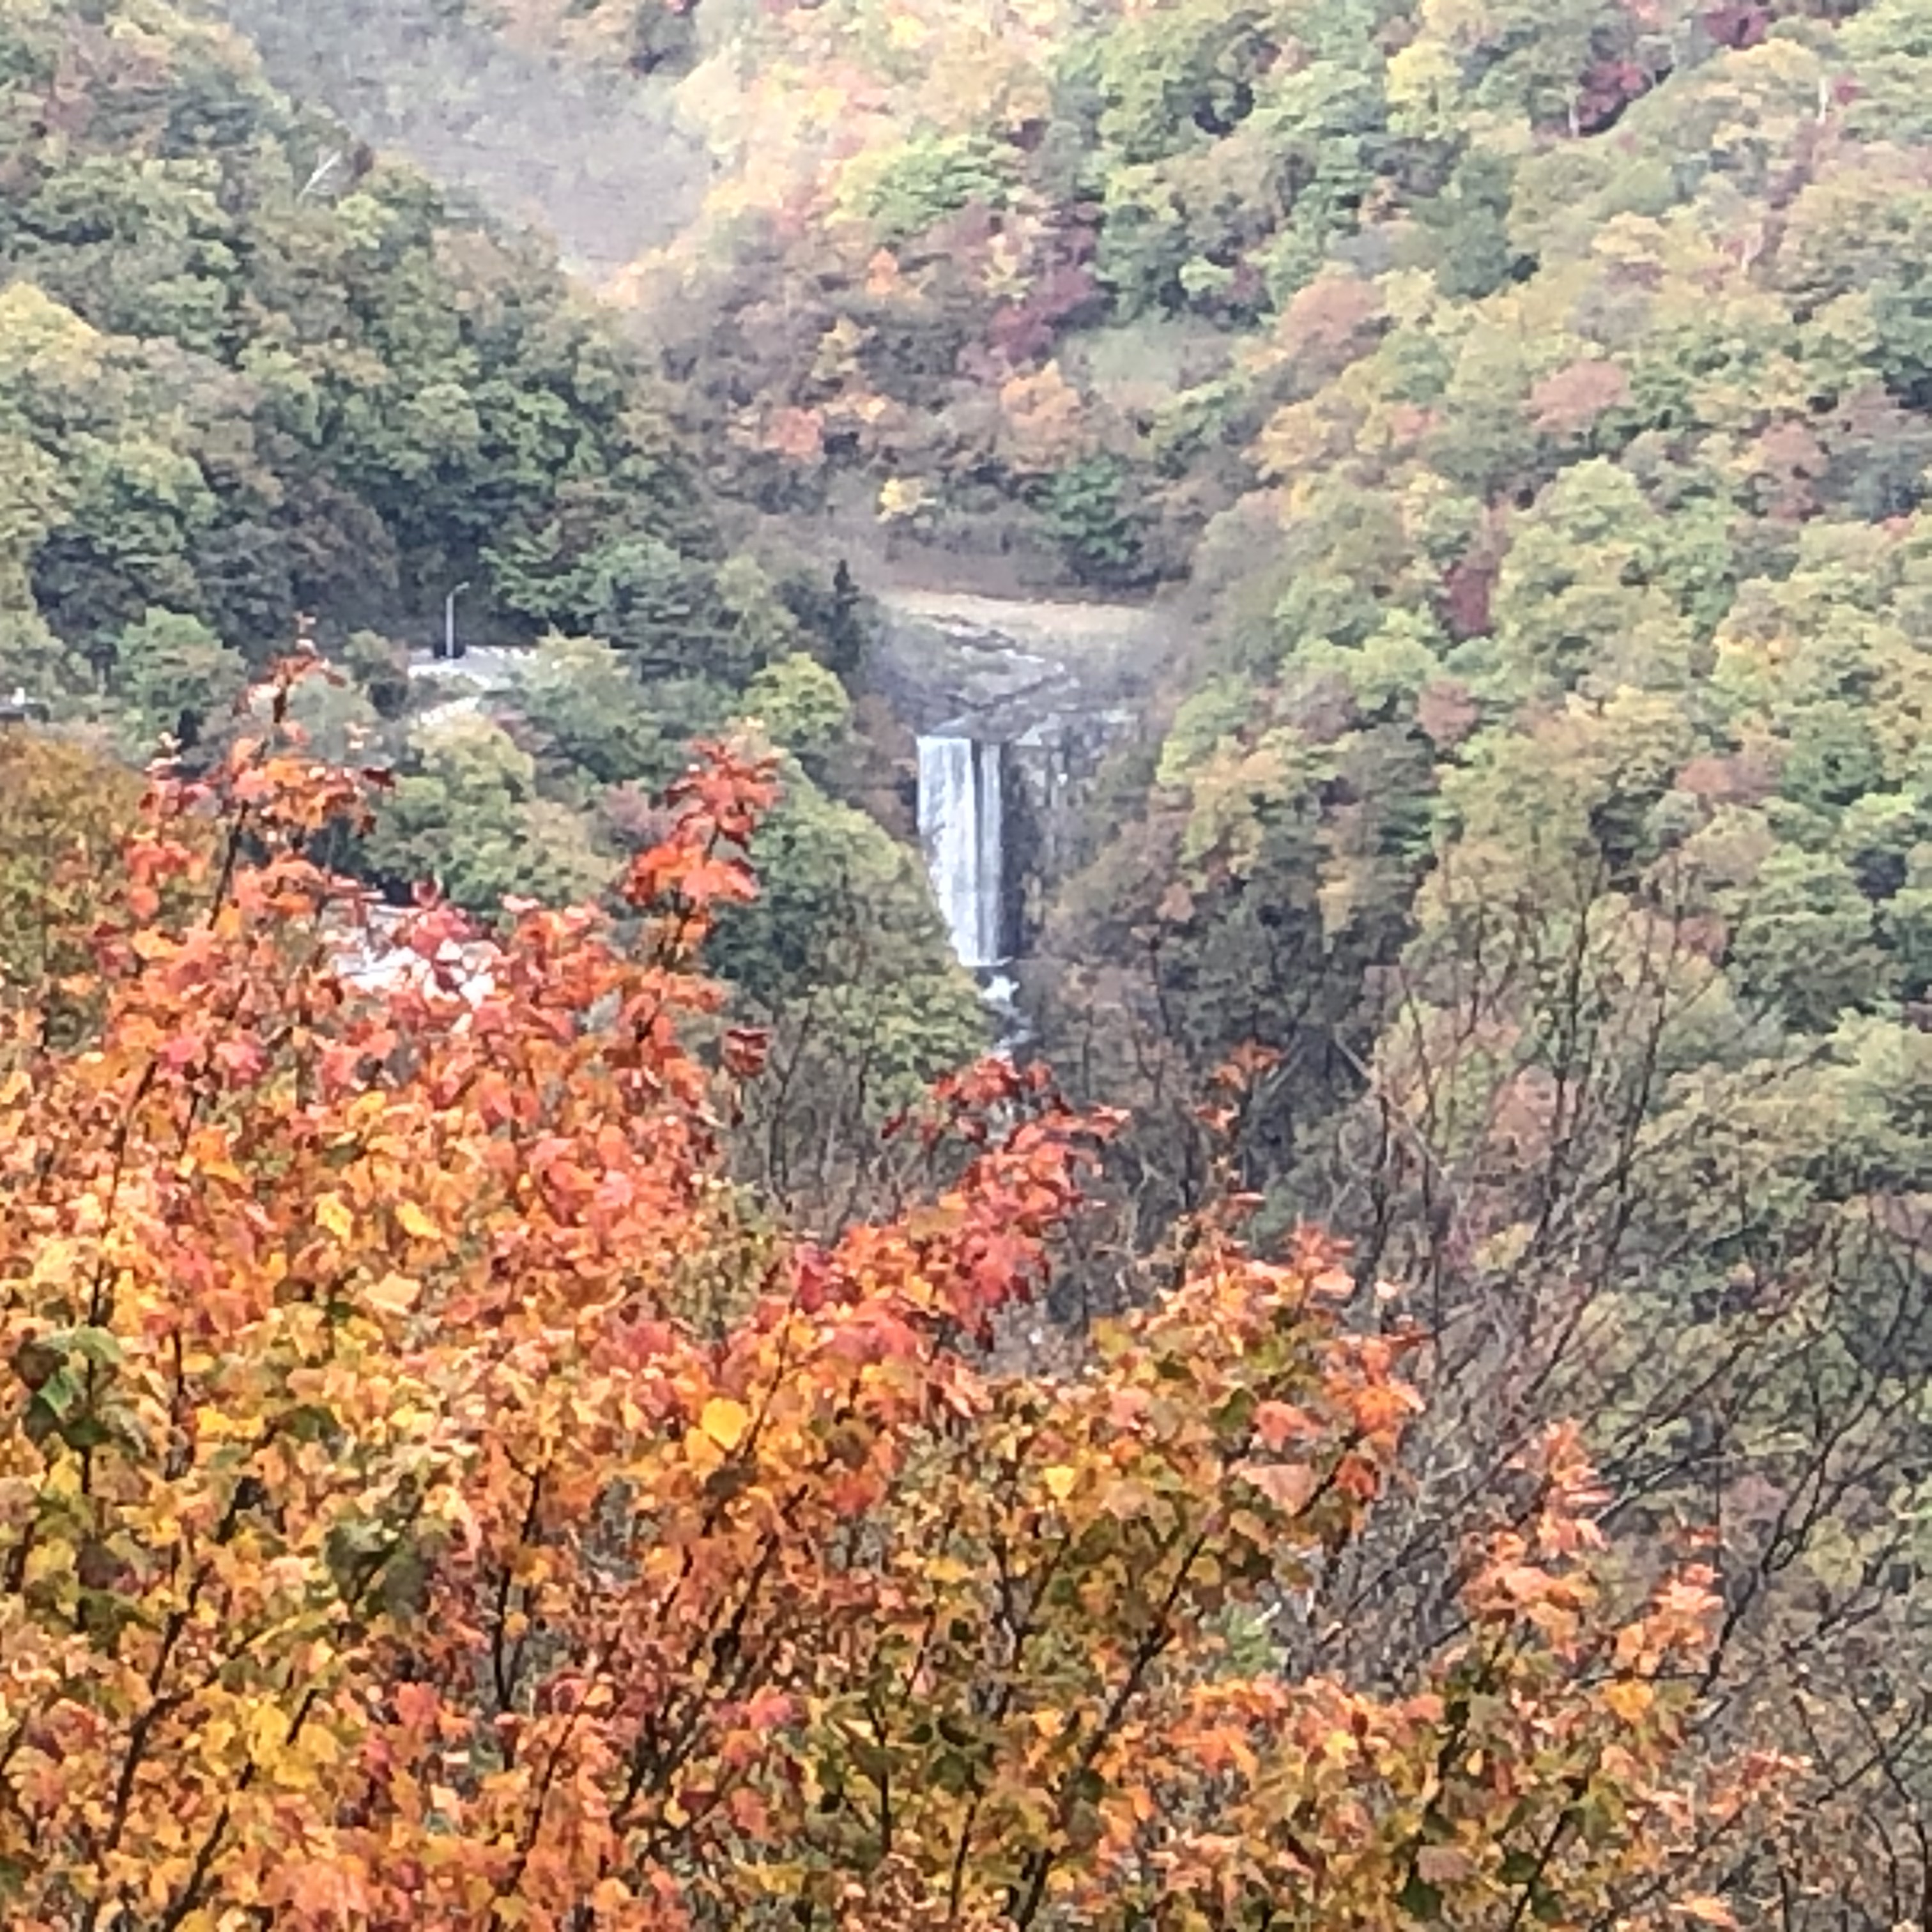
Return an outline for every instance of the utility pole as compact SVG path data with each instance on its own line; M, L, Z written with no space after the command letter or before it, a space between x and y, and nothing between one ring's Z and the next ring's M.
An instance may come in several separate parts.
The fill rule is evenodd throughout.
M440 656L446 660L454 660L463 656L466 646L459 646L457 637L455 620L455 606L458 596L470 586L467 580L453 587L448 594L446 602L444 640Z

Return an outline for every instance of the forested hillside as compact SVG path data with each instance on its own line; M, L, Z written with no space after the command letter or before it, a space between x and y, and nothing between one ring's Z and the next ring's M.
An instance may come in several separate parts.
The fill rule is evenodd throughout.
M334 632L386 623L400 635L438 620L446 590L467 578L500 622L533 632L596 623L634 646L667 610L678 613L682 646L656 632L664 669L712 664L712 646L759 616L719 580L724 550L689 457L618 338L532 248L448 212L437 190L272 94L238 43L169 10L20 8L6 16L4 248L8 273L7 472L18 502L10 525L10 660L50 680L50 696L98 679L111 696L138 702L142 650L123 634L163 607L253 662L286 644L299 610Z
M1348 1599L1366 1657L1400 1655L1454 1564L1462 1510L1552 1413L1588 1417L1626 1522L1720 1517L1736 1646L1727 1712L1839 1767L1827 1832L1866 1848L1832 1884L1882 1917L1918 1891L1928 1762L1917 1712L1932 1178L1932 554L1922 501L1932 451L1932 370L1924 280L1932 26L1919 4L1282 4L1240 0L1064 7L832 3L746 18L722 8L686 92L735 166L688 248L640 268L638 298L664 314L681 407L746 492L800 514L856 502L956 552L1030 545L1089 585L1189 578L1196 640L1156 741L1117 762L1094 812L1108 849L1060 898L1054 962L1038 975L1046 1055L1088 1094L1135 1110L1112 1168L1127 1224L1149 1242L1232 1168L1282 1226L1304 1216L1354 1238L1359 1278L1404 1282L1440 1340L1430 1377L1444 1422L1422 1456L1412 1523ZM1231 1054L1248 1071L1204 1126L1200 1097Z
M247 44L185 11L133 1L105 7L16 5L0 10L0 679L143 760L165 732L205 754L236 728L229 709L251 675L295 644L300 618L350 681L303 700L323 749L388 764L397 782L372 833L342 855L400 898L424 878L482 913L513 894L562 900L598 892L652 830L650 795L683 766L689 739L754 715L795 756L787 804L767 832L776 892L720 942L749 1012L792 1025L824 1085L811 1118L875 1121L980 1036L970 987L952 970L913 860L870 819L819 787L848 737L858 615L824 568L734 549L720 525L701 454L679 435L659 387L620 333L535 245L448 204L437 187L268 87ZM408 652L440 638L452 592L465 637L544 644L490 716L409 679Z
M1880 145L1909 146L1915 14L1826 4L1407 5L1396 0L1179 0L1150 7L854 0L758 10L711 0L690 11L708 52L682 87L686 112L707 126L725 170L700 230L665 259L640 264L638 293L752 486L808 502L855 465L868 473L888 517L928 519L964 538L990 522L1056 544L1076 574L1126 580L1185 570L1204 525L1301 452L1258 441L1274 412L1336 376L1351 348L1390 332L1391 313L1364 294L1429 286L1445 341L1450 316L1508 313L1509 291L1585 256L1640 274L1627 222L1695 223L1708 250L1733 257L1742 285L1774 290L1786 214L1809 184ZM1536 483L1529 448L1498 447L1472 487ZM1579 358L1574 344L1538 344L1530 388ZM1667 327L1669 294L1622 327L1641 335ZM1528 415L1517 440L1575 434ZM1407 379L1417 408L1436 400L1420 368ZM586 11L615 30L627 10L609 3ZM1556 411L1583 408L1588 378Z
M1185 0L1131 8L833 3L758 15L704 7L711 51L686 86L736 164L687 247L640 269L640 295L675 286L679 403L752 493L806 506L849 489L969 552L990 525L1058 544L1070 572L1093 581L1190 572L1198 634L1162 742L1114 772L1099 819L1119 826L1111 849L1062 902L1052 1050L1105 1095L1174 1108L1147 1137L1154 1225L1199 1180L1185 1109L1225 1056L1250 1045L1281 1056L1242 1119L1244 1167L1277 1205L1366 1232L1376 1258L1432 1227L1427 1268L1465 1270L1534 1235L1571 1270L1651 1216L1693 1294L1826 1234L1813 1209L1918 1190L1932 928L1922 492L1932 452L1932 382L1918 265L1932 39L1916 4L1457 6ZM1648 1174L1628 1208L1604 1184L1650 1145L1697 1149L1677 1196ZM1750 1097L1767 1110L1748 1175L1724 1165L1714 1131Z
M0 1110L14 1129L0 1228L18 1372L0 1509L19 1551L5 1604L47 1684L86 1681L98 1721L36 1733L0 1829L0 1894L28 1872L38 1932L209 1932L214 1899L268 1927L471 1925L1234 1928L1898 1928L1932 1915L1932 7L1919 0L462 0L467 27L663 90L718 169L698 217L592 305L539 250L267 86L244 42L158 0L0 0L0 676L128 758L172 731L186 763L145 818L81 746L0 738ZM916 1097L990 1037L911 852L843 539L882 530L911 572L1020 572L1066 596L1159 596L1187 633L1160 704L1088 788L1083 863L1053 886L1021 1049ZM328 964L350 897L316 867L346 867L400 906L425 878L503 939L481 995L401 994L422 1055ZM410 671L458 586L471 634L532 648L482 702ZM298 1787L330 1793L311 1868L358 1876L297 1897L268 1856ZM251 1417L290 1509L178 1445ZM231 700L305 626L344 679ZM196 1537L262 1646L178 1583ZM204 1862L155 1796L175 1738ZM57 1744L118 1797L63 1808ZM171 1266L213 1311L184 1355ZM513 904L601 897L612 927ZM440 906L417 926L424 957L467 932ZM83 1585L48 1582L40 1511ZM167 1879L136 1900L123 1832Z

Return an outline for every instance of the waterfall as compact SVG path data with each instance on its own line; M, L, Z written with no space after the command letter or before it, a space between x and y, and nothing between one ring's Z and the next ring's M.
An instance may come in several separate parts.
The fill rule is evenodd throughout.
M982 970L999 965L1005 956L1001 747L998 743L947 734L918 740L920 829L934 890L956 955L968 968Z

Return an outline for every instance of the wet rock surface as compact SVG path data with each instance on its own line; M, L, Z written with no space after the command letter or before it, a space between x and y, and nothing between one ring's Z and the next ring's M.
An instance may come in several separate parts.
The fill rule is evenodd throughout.
M920 736L922 784L940 766L937 747L957 740L999 746L1000 826L998 862L982 861L983 878L959 877L963 856L980 849L977 836L937 842L928 831L928 860L943 904L973 904L994 893L1000 902L994 925L1002 939L992 957L1023 958L1035 946L1054 884L1079 862L1086 787L1109 752L1141 730L1146 701L1176 642L1172 618L1154 607L989 598L960 593L896 592L881 597L879 634L867 669L867 681ZM950 823L922 801L921 818L928 827Z
M1040 732L1056 716L1070 718L1133 712L1150 692L1176 641L1169 614L1151 606L989 598L950 592L891 591L880 595L878 635L865 679L916 732L928 733L956 725L965 735L1012 742Z

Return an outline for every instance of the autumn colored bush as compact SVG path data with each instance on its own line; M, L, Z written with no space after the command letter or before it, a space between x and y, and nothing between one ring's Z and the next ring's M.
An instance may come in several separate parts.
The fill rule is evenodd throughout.
M135 822L142 789L138 776L97 749L27 729L0 724L0 1004L30 998L42 1028L65 1038L84 1020L81 1010L92 992L86 937L98 878ZM72 975L75 982L63 993L62 982Z
M233 1932L234 1928L1083 1926L1386 1928L1724 1921L1708 1885L1777 1769L1688 1755L1712 1599L1696 1571L1636 1588L1602 1547L1587 1466L1568 1434L1522 1470L1469 1563L1461 1618L1414 1680L1388 1693L1276 1665L1273 1636L1376 1505L1412 1410L1401 1334L1359 1332L1342 1318L1352 1282L1312 1239L1276 1263L1244 1251L1228 1204L1185 1232L1168 1292L1057 1376L1002 1369L983 1345L1005 1307L1037 1293L1108 1122L1074 1118L1040 1078L994 1062L956 1079L905 1131L955 1146L958 1178L898 1220L812 1240L776 1227L725 1178L725 1121L760 1042L724 1028L698 952L715 910L754 892L742 850L772 788L768 770L716 747L674 789L672 830L632 868L632 922L529 908L491 945L432 903L404 932L414 971L352 972L362 902L308 855L331 822L366 809L364 781L316 763L286 722L294 668L212 779L162 779L86 915L98 1021L79 1045L52 1044L28 1003L1 1044L0 1910L31 1932Z

